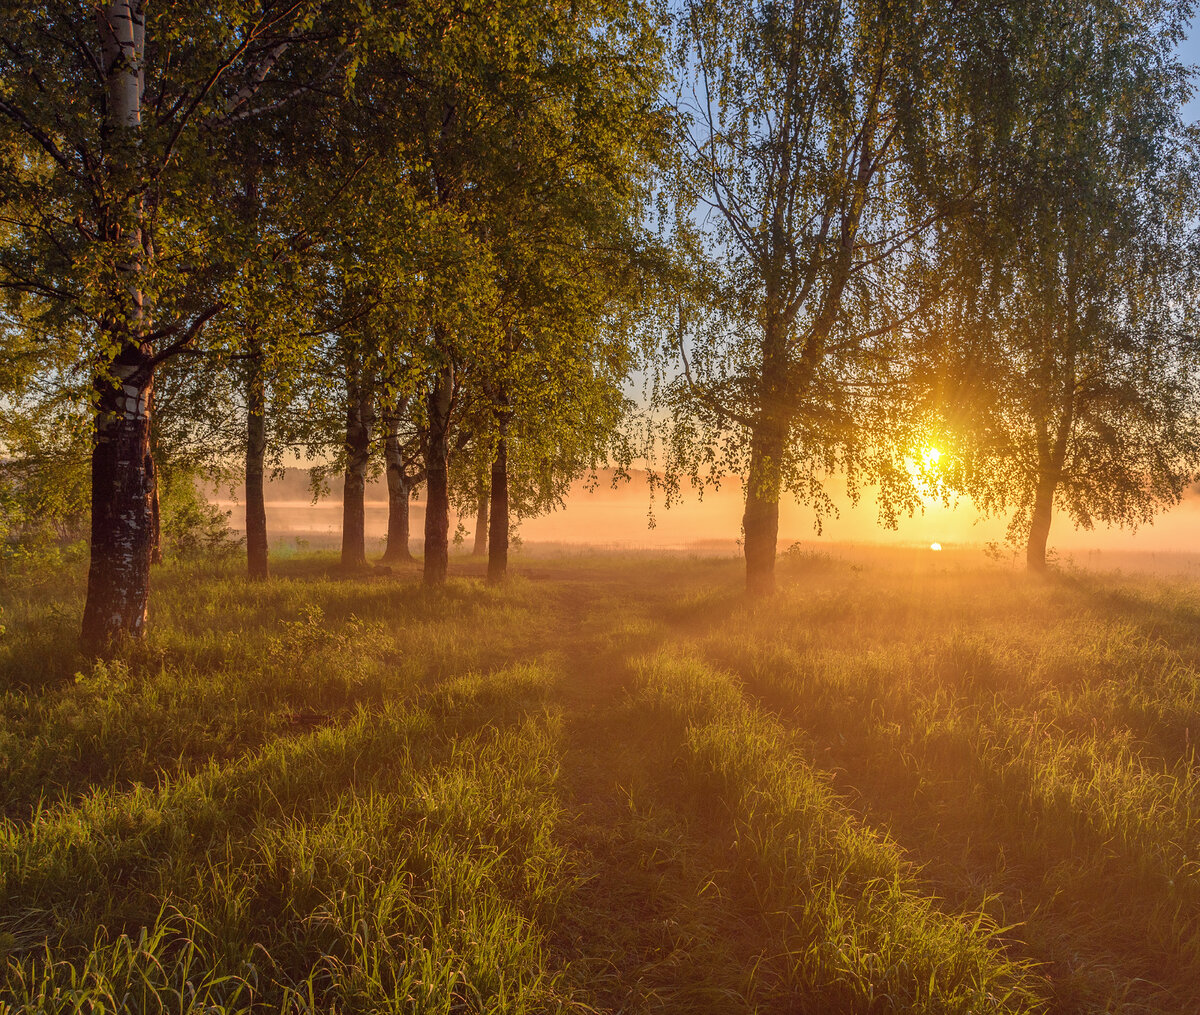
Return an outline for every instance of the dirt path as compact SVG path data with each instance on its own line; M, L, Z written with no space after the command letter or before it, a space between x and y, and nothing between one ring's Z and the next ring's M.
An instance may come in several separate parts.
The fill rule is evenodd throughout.
M754 972L762 957L761 917L747 888L729 874L731 829L706 825L685 806L673 765L679 745L639 716L630 698L636 660L674 641L699 620L679 611L680 590L654 573L615 583L610 572L582 577L577 569L558 575L547 567L538 577L557 581L565 645L564 677L555 694L563 710L565 741L560 780L567 815L562 836L580 880L567 917L556 929L553 942L601 1010L630 1013L667 1011L744 1012L762 1009L755 1002Z

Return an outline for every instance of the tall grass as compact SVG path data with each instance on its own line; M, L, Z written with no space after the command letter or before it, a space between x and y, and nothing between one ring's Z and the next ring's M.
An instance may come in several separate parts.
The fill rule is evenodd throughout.
M320 554L283 561L271 583L249 586L231 566L203 563L157 571L150 641L121 659L93 664L74 654L80 574L4 577L0 656L0 1012L312 1012L1195 1012L1200 990L1200 818L1195 741L1200 732L1200 592L1185 583L1063 575L1036 584L1001 570L913 570L893 555L884 562L799 557L784 563L784 592L769 605L742 601L736 563L611 555L529 563L529 575L497 590L467 575L432 593L407 574L343 576Z
M1072 577L1036 585L994 572L966 577L942 574L920 581L880 575L787 596L769 612L740 617L737 633L712 634L702 640L703 656L740 674L751 692L803 735L808 758L839 773L836 785L855 795L868 819L884 823L928 868L933 886L965 904L984 900L997 921L1022 924L1016 932L1048 966L1058 1004L1066 1010L1192 1010L1200 993L1200 781L1193 739L1199 725L1195 635L1177 623L1190 596L1194 618L1200 620L1194 591L1184 586L1163 622L1161 581ZM852 595L853 607L829 610Z
M447 689L424 705L360 711L346 724L274 743L263 750L152 787L92 791L83 799L38 810L28 822L0 825L0 895L4 912L23 914L8 932L8 987L15 1010L241 1010L250 1008L440 1012L561 1010L572 1005L545 957L538 923L552 913L568 878L553 833L560 812L551 788L555 774L555 721L536 706L543 675L520 669Z
M768 1007L808 1011L951 1012L1017 1012L1039 1008L1027 965L1010 960L992 941L996 928L983 912L956 919L937 910L910 879L895 844L857 823L840 807L828 784L797 756L782 725L744 701L737 681L690 658L662 654L644 662L637 702L668 724L685 725L682 758L684 783L698 810L719 811L726 821L736 870L753 889L772 941L757 973L755 989Z

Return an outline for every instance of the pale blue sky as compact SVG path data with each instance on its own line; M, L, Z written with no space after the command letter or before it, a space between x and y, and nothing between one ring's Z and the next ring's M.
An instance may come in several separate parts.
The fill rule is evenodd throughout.
M1194 18L1187 40L1180 47L1179 52L1182 59L1187 63L1200 66L1200 16ZM1196 91L1187 108L1188 117L1192 122L1200 120L1200 81L1198 81Z

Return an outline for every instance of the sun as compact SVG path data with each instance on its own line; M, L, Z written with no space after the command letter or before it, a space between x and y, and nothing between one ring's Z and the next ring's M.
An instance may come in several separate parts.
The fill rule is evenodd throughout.
M931 446L924 449L921 455L923 466L927 469L936 467L942 455L940 449Z
M934 542L930 544L930 550L933 551L938 552L942 551L942 545L938 542Z

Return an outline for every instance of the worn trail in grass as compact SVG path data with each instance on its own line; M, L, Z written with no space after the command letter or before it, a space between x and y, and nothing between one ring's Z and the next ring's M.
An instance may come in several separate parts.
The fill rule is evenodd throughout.
M735 562L596 556L532 563L504 590L483 588L466 563L445 593L426 593L410 574L343 577L318 558L289 563L269 586L249 586L221 570L160 573L155 636L130 664L86 667L57 639L78 603L63 590L13 582L4 601L10 635L1 647L0 824L0 1010L90 1010L120 1001L137 1010L771 1012L1196 1011L1200 970L1196 765L1200 598L1189 586L1062 577L1035 585L1002 571L957 572L893 560L863 567L814 557L788 564L776 602L747 606Z

